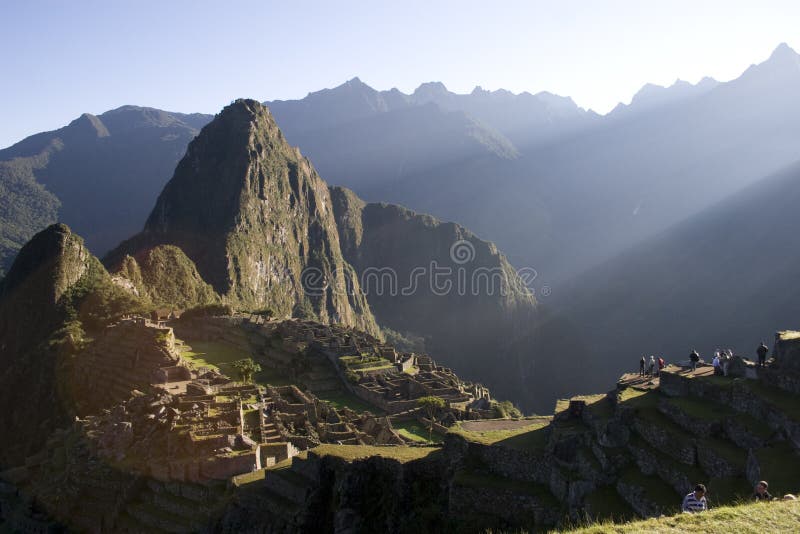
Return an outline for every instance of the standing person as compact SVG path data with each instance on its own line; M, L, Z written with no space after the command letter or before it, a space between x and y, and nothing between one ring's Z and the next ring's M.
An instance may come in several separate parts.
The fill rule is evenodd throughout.
M773 498L768 491L768 483L762 480L755 485L754 496L754 500L764 502L773 500Z
M693 513L705 511L707 510L707 502L705 497L706 487L702 484L697 484L693 492L691 492L685 496L682 505L682 512L687 513Z
M731 358L732 356L731 355L726 353L721 359L721 364L722 368L723 376L728 376L728 371L730 363Z
M767 355L769 350L762 340L760 345L757 349L758 360L759 362L759 366L764 367Z
M692 371L695 372L696 370L697 365L700 359L700 357L699 353L695 350L693 350L690 355L690 359L692 368Z
M722 372L720 356L717 352L714 357L712 361L715 376L716 375L720 375L723 373Z
M649 366L649 376L652 377L654 376L655 364L656 366L655 358L652 354L650 357Z
M659 357L657 361L658 365L658 375L659 377L662 371L665 367L665 360L662 358L664 357Z
M646 360L645 356L642 356L640 360L640 370L639 374L640 376L644 376L645 374L645 366Z

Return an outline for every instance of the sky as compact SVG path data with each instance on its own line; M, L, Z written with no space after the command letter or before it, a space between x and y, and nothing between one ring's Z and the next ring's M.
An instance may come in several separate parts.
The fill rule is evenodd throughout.
M668 85L679 78L695 83L706 75L725 82L736 77L750 65L765 60L779 43L785 42L800 52L800 1L672 0L668 2L607 0L449 1L357 2L344 0L311 2L301 1L107 0L0 0L0 147L6 147L32 133L59 128L85 112L97 114L129 103L174 111L214 113L237 97L265 100L302 98L309 92L338 85L355 76L378 90L396 87L408 93L425 81L442 81L452 92L469 92L475 87L537 93L544 90L573 98L578 105L605 114L619 102L627 102L645 82Z

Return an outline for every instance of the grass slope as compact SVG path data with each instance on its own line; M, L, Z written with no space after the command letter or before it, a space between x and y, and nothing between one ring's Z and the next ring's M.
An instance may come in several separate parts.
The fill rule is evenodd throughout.
M619 524L607 522L594 524L572 530L560 531L576 534L589 534L612 533L627 534L646 532L658 534L663 533L683 533L728 534L732 533L743 534L751 533L756 534L767 532L773 533L796 532L800 529L800 500L768 503L756 503L722 507L699 514L678 514L671 516Z

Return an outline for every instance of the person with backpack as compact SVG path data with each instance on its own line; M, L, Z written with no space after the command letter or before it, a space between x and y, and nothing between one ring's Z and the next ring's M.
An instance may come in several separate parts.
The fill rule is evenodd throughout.
M692 371L695 372L696 370L697 365L700 361L700 357L699 353L695 350L693 350L690 355L690 359L692 368Z
M659 357L657 361L658 365L658 375L659 377L662 371L665 367L665 360L662 358L664 357Z
M767 355L769 350L762 340L761 345L757 348L757 352L759 364L760 367L764 367L765 365Z
M640 360L640 370L639 374L640 376L644 376L645 374L645 366L646 360L645 356L642 356Z

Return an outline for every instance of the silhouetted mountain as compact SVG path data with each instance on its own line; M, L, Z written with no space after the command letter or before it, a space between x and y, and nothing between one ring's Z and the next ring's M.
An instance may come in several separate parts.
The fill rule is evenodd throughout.
M572 325L572 330L584 343L583 351L571 356L581 361L585 373L571 382L588 391L628 370L634 370L642 354L662 355L669 363L686 359L693 348L709 361L715 348L733 348L736 353L753 359L760 340L771 343L776 329L794 329L800 316L800 292L795 281L800 268L800 211L800 167L798 163L741 191L583 275L571 283L558 300L560 315Z
M85 114L61 129L33 135L0 152L0 271L8 267L16 252L33 234L58 219L65 222L86 238L88 246L97 253L103 253L122 239L140 229L152 204L190 141L211 117L207 115L171 113L150 108L125 106L96 116Z

